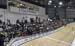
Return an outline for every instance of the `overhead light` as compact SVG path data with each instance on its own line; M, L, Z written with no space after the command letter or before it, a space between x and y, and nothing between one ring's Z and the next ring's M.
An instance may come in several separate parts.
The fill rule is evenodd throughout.
M48 5L51 5L52 1L53 0L49 0Z
M59 2L59 5L63 5L63 2Z
M48 3L48 5L51 5L51 3Z
M52 0L49 0L49 3L52 3Z
M20 6L23 6L23 4L20 4Z
M55 8L57 7L55 6L54 6Z

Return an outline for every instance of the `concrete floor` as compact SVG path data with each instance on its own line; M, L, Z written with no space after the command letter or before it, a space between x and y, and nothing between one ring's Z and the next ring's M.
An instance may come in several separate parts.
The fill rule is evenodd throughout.
M29 42L25 43L19 46L71 46L72 41L74 40L75 34L75 23L72 23L67 25L66 24L65 28L61 30L47 36L42 37L38 39L33 40Z

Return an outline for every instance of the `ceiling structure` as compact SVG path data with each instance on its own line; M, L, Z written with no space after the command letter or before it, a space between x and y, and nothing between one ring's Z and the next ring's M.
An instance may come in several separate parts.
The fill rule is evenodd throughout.
M20 0L23 1L28 2L34 4L41 6L45 6L44 7L48 4L48 1L53 1L57 2L58 3L60 1L67 3L71 1L72 1L74 0ZM54 3L55 2L53 2L53 3Z
M21 1L29 2L29 3L35 4L42 7L45 7L48 6L48 4L49 2L52 2L51 6L53 4L59 3L60 1L63 2L64 5L67 4L67 6L72 7L72 8L75 8L75 0L21 0ZM6 3L2 3L3 2L7 1L7 0L0 0L0 2L1 2L0 4L1 6L0 7L2 7L3 5L1 5ZM7 5L4 5L7 6ZM2 3L2 4L1 3Z
M27 2L38 5L39 6L45 7L45 6L48 1L49 0L20 0L23 1Z
M46 7L47 6L49 1L52 1L52 3L59 3L60 1L64 3L63 4L68 6L72 8L75 8L75 0L20 0L23 1L28 2L34 4L44 7Z
M61 1L67 3L69 6L69 4L75 8L75 0L20 0L23 1L28 2L34 4L35 4L42 7L46 7L47 6L49 1L53 1L53 3L57 2L58 3ZM6 3L3 3L8 1L6 0L0 0L1 3L0 4L1 5ZM5 6L6 6L6 5L5 4ZM1 6L0 5L0 7L1 7Z

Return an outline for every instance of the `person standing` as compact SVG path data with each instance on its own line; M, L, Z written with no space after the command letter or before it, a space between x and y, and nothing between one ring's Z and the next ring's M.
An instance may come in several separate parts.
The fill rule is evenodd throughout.
M0 46L4 46L4 35L0 34Z

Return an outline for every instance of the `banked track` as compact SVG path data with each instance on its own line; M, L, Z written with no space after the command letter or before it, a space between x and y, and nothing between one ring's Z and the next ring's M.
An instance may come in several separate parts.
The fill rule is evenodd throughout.
M47 34L47 36L40 37L36 39L26 42L25 43L25 39L22 39L14 42L14 44L13 42L11 46L74 46L72 44L75 37L75 23L71 23L65 26L61 29L59 31L57 28L57 31L51 34ZM19 44L20 42L24 42L20 44ZM18 43L19 45L17 45Z

